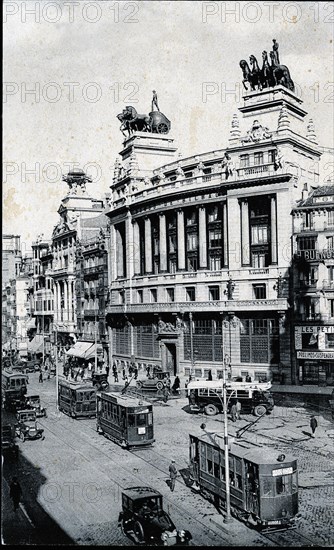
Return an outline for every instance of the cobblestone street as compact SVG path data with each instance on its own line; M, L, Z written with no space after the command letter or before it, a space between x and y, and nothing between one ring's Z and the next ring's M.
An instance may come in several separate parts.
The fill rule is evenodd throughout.
M117 524L118 515L121 507L121 490L128 486L149 485L160 491L164 497L166 509L179 528L187 528L192 532L194 545L223 546L227 545L266 546L274 544L271 540L235 520L227 532L222 519L213 505L186 486L181 475L177 479L175 492L171 493L166 483L170 460L174 458L179 472L187 468L189 435L204 432L200 427L204 421L206 432L222 431L223 425L221 415L214 418L187 413L187 399L183 397L169 400L167 404L157 401L154 406L155 432L156 442L152 448L133 451L125 451L97 433L95 419L74 420L61 413L55 413L55 378L38 385L38 374L30 374L29 393L40 393L43 405L47 406L48 417L38 419L45 432L45 440L19 442L21 454L16 472L24 488L23 502L29 518L38 532L40 508L74 543L86 545L115 545L128 546L133 543L123 535ZM319 427L314 439L308 434L310 412L301 407L293 410L285 407L275 407L273 414L263 418L244 434L244 440L270 447L295 455L298 459L299 471L299 518L297 531L308 537L312 543L325 546L333 544L334 490L333 463L333 424L329 418L318 417ZM248 416L229 424L230 437L234 438L236 430L255 418ZM5 467L5 476L9 479L14 470L11 464ZM5 507L10 505L5 499Z

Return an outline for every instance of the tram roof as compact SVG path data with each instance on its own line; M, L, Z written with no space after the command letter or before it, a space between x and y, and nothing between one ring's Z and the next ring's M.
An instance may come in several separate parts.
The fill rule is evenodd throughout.
M124 394L123 396L120 392L104 391L100 391L102 392L98 392L103 396L110 397L111 399L109 400L113 401L117 402L117 403L128 407L141 406L146 406L153 405L149 402L143 400L139 397Z
M9 371L5 369L5 370L2 371L2 375L8 377L8 378L11 377L22 378L28 379L28 377L25 373L21 372L17 372Z
M58 383L69 388L77 390L95 390L96 392L96 387L94 386L90 383L85 383L81 381L71 381L63 379L59 379Z
M242 459L245 459L257 464L277 464L277 465L296 460L296 458L289 454L281 453L279 450L266 447L265 446L261 447L255 446L250 442L231 442L229 449L230 454ZM216 448L224 450L224 433L206 433L205 435L195 436L199 440L211 445ZM284 461L280 462L277 457L281 454L285 455Z

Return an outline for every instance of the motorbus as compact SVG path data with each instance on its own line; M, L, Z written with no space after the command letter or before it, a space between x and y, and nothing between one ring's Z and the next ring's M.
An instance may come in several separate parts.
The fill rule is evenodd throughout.
M74 418L96 417L96 388L91 384L84 383L59 379L58 382L58 398L59 410Z
M15 412L21 406L24 401L24 397L27 392L28 379L27 375L21 373L4 370L2 373L2 399L3 405L6 410L11 410Z
M153 408L152 404L132 396L124 395L117 393L101 391L97 393L97 431L124 448L144 446L150 445L154 442L153 423Z
M274 405L274 401L270 392L271 386L271 382L246 382L228 381L226 384L227 410L229 411L233 403L238 399L241 404L241 413L251 413L258 417L273 410ZM223 411L223 380L219 379L214 381L198 380L189 382L187 389L187 394L192 410L197 410L204 411L206 415L211 416L215 415Z

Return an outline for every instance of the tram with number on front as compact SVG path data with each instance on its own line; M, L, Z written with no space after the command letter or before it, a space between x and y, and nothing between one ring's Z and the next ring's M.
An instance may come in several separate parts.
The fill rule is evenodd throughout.
M27 392L28 376L24 374L5 370L2 373L2 402L5 410L16 412L15 411L23 406L24 401L24 397Z
M228 450L230 499L231 513L236 517L251 526L256 527L262 530L285 529L293 527L295 517L298 511L298 489L297 460L293 457L282 454L275 450L257 446L248 442L242 441L231 443ZM207 433L202 436L195 436L190 434L190 480L195 483L195 488L219 508L226 509L226 482L224 434Z
M152 404L132 396L124 395L117 393L101 391L97 393L97 431L124 448L146 446L150 445L154 442L153 423L153 408Z
M251 413L259 417L272 411L274 407L274 401L270 392L271 382L247 382L227 381L226 386L227 406L228 410L235 401L239 399L242 413ZM211 381L203 380L189 381L187 388L187 392L190 405L192 410L197 410L204 411L206 415L211 416L215 415L223 411L223 380L220 379Z
M77 418L96 417L96 388L91 384L80 382L70 381L59 379L58 382L58 400L59 410L67 414L73 418Z

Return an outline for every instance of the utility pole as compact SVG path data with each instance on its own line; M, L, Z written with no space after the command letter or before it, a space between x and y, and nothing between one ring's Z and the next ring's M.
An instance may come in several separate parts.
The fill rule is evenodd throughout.
M53 325L55 326L55 338L56 356L56 409L59 410L58 388L58 329L57 325Z
M97 318L95 314L95 372L97 375Z
M191 377L192 377L194 366L194 359L193 340L193 316L191 311L189 314L190 333L190 347L191 365Z
M230 485L229 462L229 451L228 434L227 411L227 398L226 375L226 370L228 361L228 357L226 354L224 358L223 379L223 397L224 419L224 437L225 471L226 500L226 514L224 522L227 523L231 522L230 495Z

